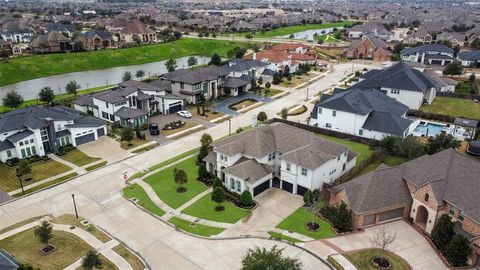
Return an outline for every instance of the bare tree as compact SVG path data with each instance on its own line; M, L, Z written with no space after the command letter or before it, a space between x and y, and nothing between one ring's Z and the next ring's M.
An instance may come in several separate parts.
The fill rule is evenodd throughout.
M370 238L370 242L372 246L373 247L378 249L381 250L381 253L383 256L379 256L380 262L385 262L386 259L384 255L387 253L388 250L391 245L395 240L397 235L393 232L386 229L384 225L383 225L373 233L373 234Z

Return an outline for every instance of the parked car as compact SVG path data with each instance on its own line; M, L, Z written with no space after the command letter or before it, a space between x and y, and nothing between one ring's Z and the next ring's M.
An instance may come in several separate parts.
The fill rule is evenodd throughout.
M159 135L160 133L160 131L157 123L153 123L149 124L149 127L150 135Z
M176 113L178 114L178 115L185 118L191 118L192 116L192 114L190 112L186 111L180 111Z

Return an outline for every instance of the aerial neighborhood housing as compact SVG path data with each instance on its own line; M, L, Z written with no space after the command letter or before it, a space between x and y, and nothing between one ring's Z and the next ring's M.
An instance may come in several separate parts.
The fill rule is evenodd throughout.
M444 45L440 44L425 44L417 47L406 48L401 51L401 55L402 61L409 62L426 64L433 65L447 65L455 60L454 55L454 50Z
M344 50L344 57L348 59L371 59L375 61L388 61L391 59L392 53L387 49L387 45L379 38L375 38L365 37L365 38L353 40L348 48Z
M393 37L393 33L389 31L380 23L369 21L362 24L356 25L351 28L347 29L347 33L349 38L354 39L361 39L366 37L371 38L377 38L384 41L390 41Z
M61 147L70 144L74 146L80 145L88 142L93 141L106 134L106 123L96 118L81 115L79 112L66 107L54 107L30 106L29 108L14 110L4 114L0 118L0 159L3 163L10 159L16 158L21 159L36 155L43 156L52 153L57 153Z
M291 193L302 195L308 190L320 188L325 183L330 183L348 171L355 165L357 155L345 146L321 138L310 132L282 123L273 123L268 125L262 125L234 136L215 142L213 149L205 159L208 171L218 176L229 190L240 194L247 189L255 197L271 187L276 187Z
M480 50L473 50L471 51L464 51L460 52L457 56L457 60L460 61L463 67L469 67L476 68L480 67Z
M433 155L425 155L393 168L383 164L374 171L358 177L350 181L330 189L330 204L337 205L344 201L353 212L355 228L363 228L396 220L409 218L417 226L429 235L440 216L444 214L450 215L455 222L455 232L464 236L469 240L472 251L469 257L469 265L480 265L480 198L477 192L479 188L478 173L480 169L480 163L452 149L448 149Z

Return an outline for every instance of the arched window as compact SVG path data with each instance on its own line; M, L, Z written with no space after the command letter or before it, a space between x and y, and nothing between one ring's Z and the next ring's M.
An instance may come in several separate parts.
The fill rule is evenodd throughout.
M427 194L429 193L425 194L424 200L426 201L424 202L428 202L429 198L429 194Z
M232 178L230 178L230 183L231 189L235 189L235 180Z
M236 189L239 194L241 190L241 182L237 180L236 185L237 185L237 189Z

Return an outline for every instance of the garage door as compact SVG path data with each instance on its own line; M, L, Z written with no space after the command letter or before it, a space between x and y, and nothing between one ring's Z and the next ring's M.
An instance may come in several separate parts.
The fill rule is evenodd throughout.
M253 192L254 196L256 196L260 194L266 190L270 188L270 180L268 180L259 185L255 187Z
M434 65L441 65L442 61L440 60L431 60L431 64Z
M403 208L399 208L383 212L379 213L379 220L380 222L387 221L392 219L396 219L404 217L403 216L404 208L402 207Z
M288 192L293 193L293 184L290 183L285 181L282 181L282 189Z
M372 215L368 215L364 216L363 221L363 226L367 226L375 224L375 222L376 214L370 214Z
M303 196L306 191L307 191L309 190L305 187L298 185L297 186L297 194Z
M78 137L75 140L77 146L82 144L90 142L95 140L95 136L94 133L93 133Z
M98 137L106 135L105 134L105 129L104 128L101 128L97 129L97 135Z
M180 104L176 105L174 105L169 107L169 113L172 114L182 110L182 105Z

